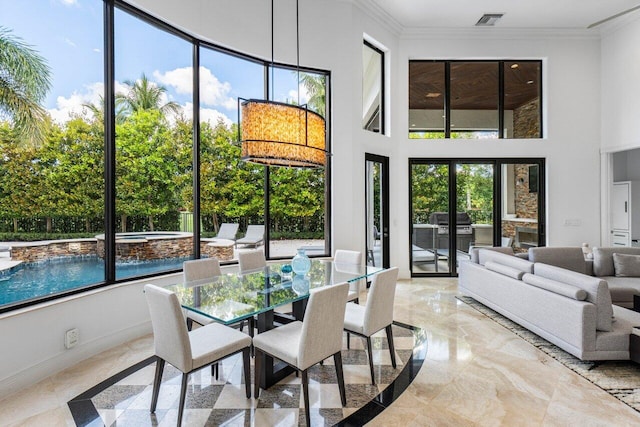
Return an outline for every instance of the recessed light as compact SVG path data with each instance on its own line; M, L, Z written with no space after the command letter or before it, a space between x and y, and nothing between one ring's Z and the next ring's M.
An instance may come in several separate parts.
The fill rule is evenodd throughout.
M426 96L428 98L435 98L441 96L441 93L429 92L431 93L427 93Z
M519 64L515 63L510 66L511 69L515 69L519 67Z
M527 84L532 84L535 82L533 80L529 80L528 79Z

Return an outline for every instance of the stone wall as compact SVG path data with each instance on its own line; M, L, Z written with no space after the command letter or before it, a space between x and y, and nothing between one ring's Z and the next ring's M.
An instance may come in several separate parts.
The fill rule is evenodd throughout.
M174 237L163 239L156 238L144 239L128 239L116 240L116 262L120 262L146 260L157 260L171 258L188 258L192 256L193 250L192 236L186 236L182 237ZM104 240L99 238L96 249L98 257L104 258L105 254Z
M52 241L40 242L14 244L11 249L11 259L15 261L32 262L45 261L50 258L78 257L79 256L91 256L96 254L96 239L77 239L73 240Z
M538 192L531 193L529 184L529 165L525 164L516 164L514 167L514 173L516 182L514 187L515 189L515 212L518 218L524 218L537 219L538 215Z
M514 109L513 124L514 124L513 135L514 138L540 138L540 119L539 98L536 98Z

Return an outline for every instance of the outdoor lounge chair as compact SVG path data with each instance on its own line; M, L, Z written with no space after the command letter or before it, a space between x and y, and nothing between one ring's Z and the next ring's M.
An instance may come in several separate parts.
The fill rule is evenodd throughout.
M236 248L238 244L250 245L256 247L260 244L264 242L265 225L248 225L246 233L244 237L236 240Z
M237 232L239 227L239 223L223 223L220 227L216 236L214 239L222 240L220 239L235 241Z

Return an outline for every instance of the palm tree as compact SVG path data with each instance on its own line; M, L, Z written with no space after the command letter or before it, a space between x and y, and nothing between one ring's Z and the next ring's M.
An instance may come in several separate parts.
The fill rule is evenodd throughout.
M172 101L162 104L162 98L166 91L165 87L156 84L150 81L143 72L140 79L134 82L127 80L125 82L130 88L127 94L116 94L116 104L119 100L127 112L132 113L142 110L158 110L166 115L169 112L178 113L180 110L180 105Z
M18 37L14 36L10 30L4 27L0 27L0 119L7 118L12 122L19 135L26 140L37 143L42 142L46 136L47 112L40 104L49 90L51 85L50 69L47 64L45 59Z
M300 73L300 81L307 91L309 98L307 102L309 109L319 114L324 117L326 113L325 107L326 103L325 91L326 87L325 80L325 76L321 75L316 75L305 73Z
M88 103L84 103L83 107L93 114L93 119L99 123L104 123L105 111L105 107L104 98L101 94L99 97L99 102L95 104ZM115 120L116 124L123 124L126 118L124 111L125 107L121 98L116 98L115 103Z

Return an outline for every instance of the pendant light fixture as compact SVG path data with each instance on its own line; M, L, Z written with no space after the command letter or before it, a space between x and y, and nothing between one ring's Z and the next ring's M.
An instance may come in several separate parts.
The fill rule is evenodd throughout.
M239 139L241 143L242 160L263 165L308 168L312 168L325 166L327 157L325 121L323 117L308 109L306 105L294 105L271 100L247 99L238 98L239 121ZM300 100L299 88L300 84L299 53L299 19L298 14L299 0L296 0L296 28L298 91L298 104ZM271 36L272 48L271 69L273 77L274 63L274 1L271 0ZM270 83L272 87L274 83L272 78Z

